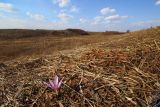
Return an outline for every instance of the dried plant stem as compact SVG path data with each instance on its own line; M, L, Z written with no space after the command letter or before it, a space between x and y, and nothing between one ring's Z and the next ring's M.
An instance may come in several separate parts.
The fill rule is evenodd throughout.
M155 39L154 42L158 50L160 50L160 48L157 43Z
M34 107L34 105L38 100L45 92L47 88L47 86L42 92L41 94L40 92L40 94L34 101L30 107Z
M64 85L76 93L84 98L88 103L91 107L95 107L89 102L95 103L94 102L88 99L82 94L76 91L66 84L63 83L63 85Z

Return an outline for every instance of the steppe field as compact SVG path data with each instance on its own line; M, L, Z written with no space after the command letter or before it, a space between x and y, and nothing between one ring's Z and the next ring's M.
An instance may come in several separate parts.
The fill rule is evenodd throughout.
M0 32L0 106L3 107L160 107L160 27L152 27L154 28L125 33L127 32L89 32L79 29L55 30L36 30L14 29L7 30L1 29ZM63 79L61 86L57 92L49 87L45 86L49 79L52 80L56 74L61 79Z

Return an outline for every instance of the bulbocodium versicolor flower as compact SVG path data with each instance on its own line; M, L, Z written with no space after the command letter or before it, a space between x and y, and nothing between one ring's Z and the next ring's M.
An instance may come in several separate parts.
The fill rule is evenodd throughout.
M58 91L59 90L63 80L63 78L59 81L58 82L59 77L56 75L55 74L54 80L55 81L53 81L49 79L49 83L44 82L45 85L46 83L47 87L48 87L52 89L52 90L56 92L57 95Z

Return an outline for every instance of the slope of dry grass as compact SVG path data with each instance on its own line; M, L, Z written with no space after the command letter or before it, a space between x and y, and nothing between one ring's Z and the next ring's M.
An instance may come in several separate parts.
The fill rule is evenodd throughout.
M6 40L7 39L21 39L26 38L37 37L35 38L42 37L49 37L47 36L55 37L59 36L64 37L81 36L84 35L88 35L90 34L86 31L79 29L74 29L58 30L44 30L38 29L34 30L24 29L0 29L0 39Z
M54 56L46 56L28 61L21 62L17 60L17 62L1 64L0 69L1 74L0 77L0 93L0 105L5 106L12 106L51 107L62 107L66 106L81 107L81 106L86 107L90 106L93 107L136 107L134 106L143 107L159 107L160 103L160 28L153 28L155 29L150 29L131 33L119 36L113 36L99 43L94 44L82 47L75 50L67 51L61 51L61 54ZM61 88L60 92L58 96L54 95L52 90L46 87L43 83L43 81L48 81L49 78L52 79L54 74L57 74L60 78L64 77L64 81ZM105 38L102 36L103 40ZM95 39L97 38L95 35Z
M100 33L94 33L90 35L81 36L77 36L63 37L62 36L58 37L51 36L39 37L23 38L19 39L14 39L0 40L0 62L2 61L14 59L20 57L31 56L46 55L55 53L59 51L71 49L86 45L90 44L95 43L103 42L112 38L112 35L107 36Z

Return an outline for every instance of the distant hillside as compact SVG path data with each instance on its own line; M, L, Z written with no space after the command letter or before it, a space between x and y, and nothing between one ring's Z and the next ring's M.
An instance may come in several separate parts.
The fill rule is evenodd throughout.
M89 33L83 30L79 29L66 29L67 32L73 33L81 35L89 35Z
M90 34L86 31L79 29L74 29L58 30L42 30L38 29L36 30L20 29L0 29L0 38L3 39L16 39L21 38L36 37L51 36L79 36L84 35L88 35Z

